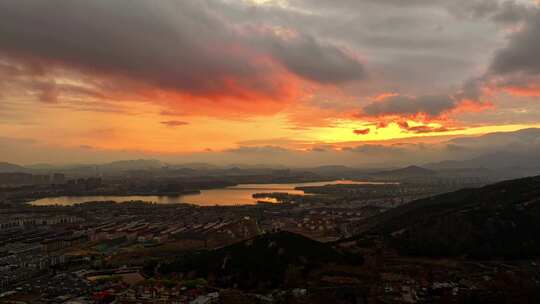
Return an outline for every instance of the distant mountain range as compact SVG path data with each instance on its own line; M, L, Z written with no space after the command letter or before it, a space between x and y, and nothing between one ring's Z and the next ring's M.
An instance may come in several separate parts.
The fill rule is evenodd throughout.
M414 177L426 177L439 175L454 176L487 176L498 179L507 179L540 174L540 129L535 128L509 132L501 132L472 137L463 137L452 139L442 144L441 151L454 151L454 159L428 163L420 164L403 168L390 168L380 170L355 168L339 165L328 165L315 167L295 168L289 169L298 172L310 172L322 177L335 178L367 178L371 177L382 178L389 176L401 178ZM150 171L189 176L206 175L229 175L266 174L275 170L288 170L286 166L262 164L232 164L219 166L203 162L195 163L167 163L153 159L140 159L118 161L102 164L83 164L63 165L39 164L24 166L7 163L0 163L0 173L13 172L22 172L40 174L59 172L72 176L105 175L120 175L130 171Z
M518 166L489 169L485 167L478 167L485 162L475 161L449 161L423 166L411 166L390 170L356 169L344 166L326 166L310 168L298 168L294 169L276 168L269 166L230 166L222 167L203 163L174 165L155 160L128 160L96 165L87 164L64 166L56 166L43 164L37 165L23 166L7 163L0 163L0 173L23 173L40 174L63 173L71 177L100 175L105 176L117 176L147 172L149 176L155 175L166 176L223 176L246 175L289 174L309 174L325 179L329 178L366 179L372 178L379 179L396 179L442 177L490 177L498 179L505 179L532 175L540 173L540 167L530 166ZM505 163L501 160L495 159L494 161ZM505 162L510 165L514 163L510 162Z
M101 165L96 166L102 171L118 171L141 170L153 170L165 168L166 164L158 160L138 159L140 160L133 160L117 161Z
M18 165L4 162L0 162L0 173L6 173L25 172L30 171L29 169Z
M383 171L372 173L371 176L382 177L397 177L401 178L412 177L424 177L433 176L437 174L437 172L432 170L427 169L417 166L409 166L401 169Z

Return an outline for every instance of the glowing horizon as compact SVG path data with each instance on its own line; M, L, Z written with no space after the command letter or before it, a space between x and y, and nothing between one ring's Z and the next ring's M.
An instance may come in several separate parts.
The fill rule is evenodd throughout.
M194 159L215 161L237 150L258 151L261 162L284 162L287 158L275 156L283 150L298 152L336 150L375 145L391 147L398 144L444 143L454 138L540 127L540 72L538 55L540 44L533 38L540 34L540 10L537 1L515 1L513 8L498 1L488 7L472 7L470 2L419 4L399 4L393 1L347 1L335 4L297 0L222 0L149 3L145 1L75 2L22 0L0 4L0 140L0 160L26 163L43 162L110 160L140 155L162 157L197 155ZM431 159L438 153L443 160L448 154L430 151ZM96 20L91 24L87 22L88 15Z

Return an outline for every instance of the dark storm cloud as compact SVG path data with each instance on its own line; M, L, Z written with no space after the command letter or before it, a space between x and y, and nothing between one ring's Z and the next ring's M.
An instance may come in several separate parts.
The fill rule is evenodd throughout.
M336 10L349 9L355 9L363 7L367 5L382 6L391 6L403 8L410 7L417 7L436 6L440 4L440 0L344 0L338 1L316 0L289 0L293 5L299 7L305 7L313 9L332 9Z
M331 45L322 45L316 41L313 37L307 36L300 36L288 40L270 39L265 41L266 46L276 58L286 66L290 71L307 79L324 84L341 83L353 80L361 79L365 77L365 72L363 67L358 60L347 54L343 50Z
M501 50L497 51L490 68L490 73L501 75L516 73L522 73L532 75L540 75L540 61L539 57L540 51L540 11L537 9L535 13L530 16L526 21L521 30L511 35L507 46Z
M435 9L442 9L455 17L464 18L495 18L495 16L502 21L507 21L514 20L515 14L523 12L524 5L514 0L507 0L503 1L493 0L396 0L345 0L337 1L315 0L291 0L291 2L299 6L315 7L327 9L337 9L364 8L368 6L375 7L392 7L402 9L411 9L415 10L422 9L426 10Z
M496 22L505 25L513 25L518 24L523 21L532 15L535 9L527 5L522 4L515 1L505 1L500 5L498 10L493 14L492 19Z
M483 76L469 82L464 88L464 94L469 93L469 99L479 98L482 93L482 90L486 88L496 91L501 90L508 92L513 95L524 96L540 96L540 61L538 55L540 51L540 10L538 6L533 7L513 2L506 2L501 5L499 12L493 17L500 23L505 24L514 24L515 30L508 35L506 45L495 52L488 69Z
M189 90L194 93L198 91L213 91L218 89L218 84L204 76L212 74L219 78L228 75L256 75L257 70L246 61L232 57L227 61L216 58L208 48L212 45L200 38L200 36L220 44L231 35L213 18L203 10L187 1L181 5L176 5L169 2L159 2L166 5L160 9L148 2L134 1L64 1L60 0L42 1L21 0L0 2L0 50L9 54L77 67L92 71L115 74L148 80L162 86ZM172 21L175 14L178 18ZM191 34L196 31L198 35Z
M461 87L461 91L457 93L456 97L461 100L466 100L477 101L481 99L483 93L482 91L482 87L483 79L479 78L473 78L475 79L470 79L465 82Z
M490 17L498 11L500 3L496 0L465 0L463 1L438 1L441 3L447 8L450 13L458 17L463 18L470 18L474 19Z
M103 0L83 1L51 0L47 1L17 0L19 1L0 1L0 52L19 60L33 60L44 65L58 65L77 68L86 72L98 73L135 80L162 88L177 90L195 95L222 94L244 95L231 87L231 83L240 86L240 90L251 90L272 96L276 94L282 84L280 79L272 78L275 67L262 63L261 58L270 57L296 75L312 81L331 84L360 79L364 76L364 69L359 62L336 46L321 42L306 34L299 34L296 38L289 40L269 32L260 33L239 28L234 20L229 20L218 11L214 1L181 1Z
M427 93L449 92L489 63L489 53L504 40L496 31L503 25L514 25L524 21L528 26L520 33L527 38L519 39L511 35L509 47L498 53L492 66L493 74L508 71L537 51L538 44L530 27L535 27L531 6L519 1L477 0L288 0L289 6L269 5L253 6L244 1L198 0L177 1L173 0L144 1L140 0L94 0L0 1L0 54L9 54L12 60L27 61L31 59L44 69L51 65L73 67L86 72L110 75L119 79L135 80L156 87L210 98L222 95L250 100L254 98L245 91L253 91L277 101L290 80L279 75L283 70L314 83L337 85L347 89L346 93L358 97L389 91L421 97L405 97L363 107L366 112L411 114L415 108L433 117L452 109L461 98L479 100L482 94L482 80L471 81L458 93L449 96L423 96ZM137 89L137 85L117 87L111 80L105 80L98 86L106 91L125 92ZM55 91L42 85L41 99L51 101L63 96L63 90ZM531 64L522 63L520 69L538 69L538 59ZM328 108L342 109L337 101ZM282 36L275 28L291 32ZM367 79L347 87L342 84ZM529 49L519 46L527 42L533 46Z
M375 101L362 108L362 115L373 116L401 115L410 116L421 113L432 117L439 116L444 113L455 108L457 105L456 101L450 97L445 95L429 95L417 97L414 97L398 95L399 96L390 96L380 101Z
M391 91L420 96L429 93L446 92L459 86L467 79L480 76L478 74L489 62L490 55L496 47L500 47L504 37L501 30L509 26L515 26L531 9L531 5L519 0L349 0L336 1L316 0L287 0L296 10L308 12L290 17L273 13L277 9L257 10L257 17L268 22L277 22L299 27L316 35L344 42L356 49L366 58L365 65L369 72L369 79L376 79L379 91ZM363 86L355 92L366 94ZM268 11L272 11L271 17L264 14Z
M386 90L405 89L416 95L422 95L427 80L434 86L462 81L463 75L474 68L475 57L470 52L477 52L490 42L482 26L464 35L460 26L446 27L448 11L474 11L475 16L492 16L501 5L495 0L345 0L341 1L311 0L288 0L294 10L277 6L251 6L241 1L195 0L180 1L106 0L84 1L51 0L47 1L20 0L16 1L0 1L0 51L25 58L34 58L45 64L61 64L79 69L137 80L161 88L177 90L195 95L213 95L226 94L247 99L253 96L244 91L255 91L270 97L278 97L288 80L275 75L274 67L261 59L269 57L290 72L304 79L323 84L342 84L366 78L366 67L344 48L358 50L367 59L365 64L378 73L385 73ZM520 11L519 6L506 5L509 13L501 15L500 19L510 19ZM271 25L295 32L287 38L267 29ZM103 84L109 90L125 91L125 86L119 89L110 84ZM437 69L444 69L446 73L437 73Z

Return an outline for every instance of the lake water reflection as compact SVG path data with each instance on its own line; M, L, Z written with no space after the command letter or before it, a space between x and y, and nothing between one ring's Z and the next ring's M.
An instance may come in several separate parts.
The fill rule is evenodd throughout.
M294 189L297 187L308 186L319 186L331 184L373 184L369 182L365 182L345 180L337 180L335 181L314 182L306 183L274 184L241 184L236 186L218 189L206 190L202 190L200 194L196 194L179 196L79 196L75 197L71 196L56 197L39 199L30 203L34 205L44 206L49 205L63 205L67 206L90 201L118 201L116 202L142 200L162 204L170 204L187 203L204 206L221 205L237 205L256 204L257 201L262 199L253 199L252 194L259 193L282 192L292 194L304 195L304 191ZM266 201L274 201L271 199L263 199Z

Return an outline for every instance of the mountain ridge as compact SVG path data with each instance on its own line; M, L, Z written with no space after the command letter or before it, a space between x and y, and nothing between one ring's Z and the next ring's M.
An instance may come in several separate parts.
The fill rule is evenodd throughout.
M454 256L487 257L495 256L515 258L520 258L540 255L540 236L535 232L540 231L540 176L536 176L492 184L479 188L465 189L415 201L389 211L373 219L363 227L363 232L359 235L374 234L383 236L389 245L405 255L430 256Z

